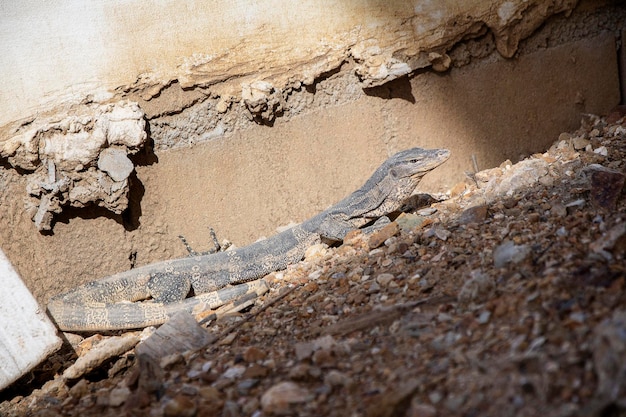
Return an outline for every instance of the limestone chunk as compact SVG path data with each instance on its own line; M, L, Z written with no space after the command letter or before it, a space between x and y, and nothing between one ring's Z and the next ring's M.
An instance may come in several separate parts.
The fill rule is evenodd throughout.
M126 152L122 149L118 148L108 148L101 151L98 161L98 168L106 173L115 181L119 182L127 179L134 169L134 166L132 162L127 156Z
M80 131L75 133L65 134L56 133L43 139L40 152L41 158L52 160L59 167L70 170L74 169L79 165L86 165L95 160L106 141L106 137L101 130L97 129L92 133L85 131Z
M26 207L38 230L52 230L53 214L62 212L66 206L83 207L93 203L119 214L128 206L128 178L135 168L127 155L136 153L146 141L144 114L137 104L125 100L115 103L82 105L62 110L68 114L49 114L23 122L11 131L11 135L0 137L0 156L5 157L12 166L28 171L25 190L27 195Z
M252 119L258 122L271 122L275 119L276 115L284 109L284 100L282 96L282 92L274 87L271 83L259 80L251 83L242 85L242 93L243 104L252 115Z
M122 145L128 148L136 151L145 141L147 137L145 130L145 121L143 118L143 113L136 103L128 103L127 105L119 106L114 106L110 113L106 114L104 119L107 123L107 140L110 145Z

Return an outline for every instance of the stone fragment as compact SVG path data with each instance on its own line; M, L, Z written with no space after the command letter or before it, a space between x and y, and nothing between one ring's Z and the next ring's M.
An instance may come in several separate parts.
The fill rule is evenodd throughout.
M248 379L256 379L265 377L268 374L269 370L265 367L261 365L255 363L248 367L245 371L242 377Z
M89 384L87 380L86 379L82 379L79 381L73 386L69 389L69 395L72 397L76 398L80 398L87 394L89 390Z
M609 210L614 209L621 194L624 187L625 176L622 172L596 164L592 164L587 168L591 178L591 190L590 194L593 204L599 207Z
M470 274L470 279L466 280L461 289L458 296L459 303L466 306L473 304L482 304L489 300L495 292L496 284L493 278L479 270L473 270Z
M324 377L324 383L329 386L334 387L348 386L351 381L349 377L345 374L337 370L330 370Z
M137 386L136 390L130 397L128 401L142 403L148 400L154 394L158 395L162 392L164 381L164 372L162 366L156 361L146 354L140 354L136 356L136 364L129 376L126 385L129 386Z
M485 310L480 313L477 319L477 322L480 324L484 324L488 323L491 317L491 312L487 310Z
M192 399L185 395L178 395L164 403L163 412L164 417L192 417L196 415L197 407L196 403Z
M113 106L109 112L105 113L101 120L103 128L106 130L106 138L109 145L120 145L125 147L134 153L141 147L147 138L147 134L145 130L145 122L143 112L136 103L130 102L121 102Z
M254 346L249 346L244 352L243 356L245 361L249 363L252 363L265 359L266 355L266 352Z
M589 247L592 252L599 254L609 261L613 261L614 257L619 258L626 258L626 222L620 222L611 228L595 241L590 243Z
M322 243L318 243L310 246L306 249L304 257L307 260L319 259L328 253L327 248L328 250L328 245Z
M593 152L599 155L606 156L608 156L608 150L605 146L601 146L593 150Z
M287 415L291 414L290 405L295 404L302 403L310 400L312 397L309 391L295 383L286 381L287 382L281 382L268 389L261 397L261 406L264 413L280 415Z
M355 71L359 78L364 88L370 88L382 85L388 82L410 73L412 70L411 66L399 59L386 55L381 54L382 51L376 46L364 44L357 44L352 48L351 52L357 63ZM426 60L423 66L428 65Z
M429 216L437 212L437 208L433 207L425 207L427 208L420 209L416 212L418 215L423 216Z
M566 206L560 203L555 203L551 206L550 210L553 215L557 217L564 217L567 215L567 211Z
M597 393L598 397L610 401L614 401L618 399L624 399L626 395L626 361L623 360L626 356L626 311L622 310L618 310L613 313L611 318L605 320L596 327L594 331L593 345L592 343L594 368L598 379Z
M100 154L98 160L98 168L106 173L115 181L120 182L128 178L134 169L134 165L130 159L128 158L126 153L123 149L117 148L105 148Z
M393 274L388 273L384 273L379 275L376 277L376 282L377 282L383 287L384 287L388 286L390 282L392 282L394 278L395 278Z
M396 235L399 231L399 225L395 222L391 222L375 232L369 237L368 244L371 250L380 247L385 241L391 237Z
M212 386L201 386L198 392L201 397L205 400L212 403L221 403L222 397L220 391L216 388Z
M312 366L307 363L301 362L303 363L298 363L289 369L288 375L290 379L297 381L305 381L311 377L310 372Z
M464 210L459 218L459 223L463 224L478 223L482 223L486 218L488 210L488 205L477 205Z
M316 350L329 350L333 348L336 344L336 342L332 335L326 335L313 340L313 344Z
M103 363L111 358L121 355L134 347L139 341L139 332L131 332L120 336L114 336L102 341L83 356L79 357L73 365L66 369L63 373L63 377L69 379L76 379L85 374L97 368Z
M577 199L566 204L565 207L568 214L570 214L582 208L585 204L585 200L583 199Z
M414 213L402 213L395 221L398 225L402 231L407 232L412 231L417 229L424 224L425 220L424 217Z
M432 52L428 54L428 60L432 63L432 67L434 71L441 72L446 71L450 66L452 62L451 57L444 53L442 54L436 52Z
M435 236L439 239L443 241L446 241L451 234L451 232L440 225L434 225L434 226L425 231L424 236L426 237L430 237Z
M124 386L123 387L115 388L110 391L109 396L108 402L111 407L117 407L123 404L127 399L130 395L130 389Z
M295 344L295 350L296 358L300 361L311 357L314 351L314 348L313 343L309 342L300 342Z
M444 402L445 407L450 411L456 414L461 410L461 408L467 399L467 395L463 393L450 393L447 397Z
M515 166L515 168L508 171L504 174L500 183L496 188L496 194L501 195L512 195L518 190L522 188L531 186L537 183L540 178L548 174L548 163L543 159L537 158L539 159L528 159L518 162Z
M418 397L413 397L410 405L408 411L407 409L406 417L436 417L437 413L436 408L429 404L425 404L420 401Z
M453 186L450 190L450 196L454 198L455 197L457 197L461 195L465 192L468 187L466 183L460 182Z
M367 416L372 417L384 417L398 415L406 415L400 412L403 403L408 402L408 400L422 384L418 379L414 378L409 379L403 379L389 388L389 391L384 393L379 400L372 403L367 411Z
M222 374L222 378L231 379L237 379L241 377L245 372L246 371L246 367L241 365L235 365L230 367Z
M295 350L296 356L299 361L309 358L316 352L322 350L326 351L330 351L334 347L336 343L335 339L331 335L327 335L318 338L312 341L300 342L295 344Z
M526 257L530 255L531 249L529 245L517 245L513 242L509 240L505 240L502 244L496 247L493 252L494 266L497 268L502 268L511 263L518 263L523 261Z
M242 101L244 106L251 113L251 119L261 123L271 123L276 117L277 113L281 112L285 106L281 91L277 89L269 82L259 80L251 83L242 85Z
M580 150L584 149L590 144L589 140L583 137L576 137L572 139L572 144L575 150Z
M186 351L198 349L215 340L215 337L209 333L201 326L196 321L190 313L181 311L161 326L149 337L140 344L136 350L138 354L145 354L157 361L174 354L180 354Z
M248 395L249 391L253 388L259 384L259 379L253 378L249 378L243 380L237 384L237 390L240 395Z

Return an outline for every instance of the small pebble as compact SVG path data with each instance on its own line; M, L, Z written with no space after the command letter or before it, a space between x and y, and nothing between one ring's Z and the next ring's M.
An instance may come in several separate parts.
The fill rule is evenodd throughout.
M237 391L238 391L240 395L248 395L249 391L253 388L259 384L259 379L255 379L251 378L252 379L245 379L238 383L237 386Z
M491 312L487 310L481 312L477 320L479 324L485 324L489 322L491 316Z
M293 382L280 382L267 390L261 397L261 406L264 413L283 415L290 412L290 405L300 403L304 403L310 399L309 391Z
M163 415L166 417L191 417L195 416L197 409L195 402L185 395L178 395L171 399L166 402L163 408Z
M427 207L429 208L424 208L417 211L416 213L421 216L429 216L437 212L437 209L433 207Z
M484 222L487 216L488 209L488 205L477 205L479 206L474 206L464 210L459 218L459 223L462 224L479 223Z
M505 240L502 244L496 247L493 252L494 266L497 268L502 268L510 263L519 263L525 259L530 255L531 249L530 245L516 245L513 241Z
M601 146L597 148L593 150L593 152L600 155L604 156L608 156L608 150L605 146Z
M348 386L350 379L346 374L336 370L330 370L324 377L324 383L332 387Z
M246 367L241 365L236 365L227 369L222 375L223 378L230 379L234 379L238 378L242 376L246 369Z
M252 363L265 359L266 355L267 355L266 352L254 346L249 346L244 352L243 356L245 361L249 363Z
M432 391L428 393L428 395L429 399L432 404L437 404L443 399L443 395L438 391Z
M418 397L413 397L411 404L406 414L406 417L436 417L437 413L436 408L429 404L420 403Z
M377 276L376 281L379 284L383 287L386 287L394 278L394 274L384 273Z

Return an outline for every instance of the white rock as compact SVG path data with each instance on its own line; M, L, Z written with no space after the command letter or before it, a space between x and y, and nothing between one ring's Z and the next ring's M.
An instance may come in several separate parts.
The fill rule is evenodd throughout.
M123 181L128 178L135 168L132 162L127 156L126 152L122 149L118 148L105 148L100 154L98 161L98 168L108 174L114 181L119 182Z
M60 168L72 170L78 165L86 165L95 160L106 141L105 135L97 128L92 132L82 131L74 133L65 133L67 134L56 133L45 137L42 142L42 148L40 152L42 159L50 159Z
M143 113L136 103L124 102L120 102L115 105L111 111L102 118L102 123L106 126L107 140L110 145L123 145L131 149L137 149L143 144L147 137L145 130L145 121L143 117Z
M109 397L109 405L112 407L116 407L122 405L127 399L131 393L129 388L125 387L121 387L119 388L115 388L110 392Z
M261 404L263 413L283 415L288 414L290 410L290 404L302 403L308 401L311 397L310 393L307 390L292 382L280 382L267 390L261 397Z
M605 146L601 146L597 148L593 150L593 152L600 155L604 156L608 156L608 150Z
M531 250L530 245L515 245L513 241L506 240L502 244L495 248L493 252L494 266L497 268L501 268L510 263L518 263L522 261L530 254Z
M384 273L379 275L375 278L377 283L384 287L388 286L390 282L394 280L394 275L389 273Z

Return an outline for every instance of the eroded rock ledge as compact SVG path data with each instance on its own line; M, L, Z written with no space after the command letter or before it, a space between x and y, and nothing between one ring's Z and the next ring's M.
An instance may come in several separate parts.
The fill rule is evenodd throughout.
M448 52L461 42L492 33L498 53L510 59L515 53L521 40L527 37L552 15L563 12L569 13L576 6L577 0L525 1L501 1L496 4L479 3L460 6L441 2L434 6L419 4L412 10L391 3L389 17L381 18L377 25L355 27L349 32L336 34L319 42L314 48L295 49L287 42L269 47L262 44L253 45L245 41L222 54L198 54L185 58L174 78L163 79L151 74L142 74L135 83L119 90L140 101L151 102L175 82L184 90L195 90L197 95L188 101L198 101L197 93L217 99L216 108L219 114L228 111L233 103L238 103L249 112L249 118L260 123L271 123L276 116L287 110L283 98L303 88L309 88L326 75L335 71L348 62L354 63L353 71L363 89L376 87L421 69L430 68L435 71L445 71L454 63ZM180 111L180 100L168 111L159 106L154 116Z

